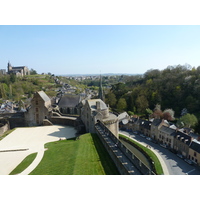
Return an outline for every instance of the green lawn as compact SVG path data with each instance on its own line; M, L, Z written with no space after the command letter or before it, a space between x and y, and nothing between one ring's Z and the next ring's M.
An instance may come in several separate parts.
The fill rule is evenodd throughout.
M18 174L25 170L33 161L36 157L37 155L37 153L33 153L29 155L14 169L10 174L11 175L13 175Z
M96 134L86 133L88 134L81 135L79 140L65 140L54 142L49 143L44 146L49 149L45 153L43 158L39 165L29 174L34 175L105 175L103 174L112 175L120 174L119 173L116 167Z

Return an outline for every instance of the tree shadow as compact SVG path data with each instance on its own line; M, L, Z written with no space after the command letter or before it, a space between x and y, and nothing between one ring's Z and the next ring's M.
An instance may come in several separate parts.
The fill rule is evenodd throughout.
M120 175L120 174L115 164L105 148L102 143L97 134L95 134L91 133L91 136L93 140L94 144L100 159L102 165L104 169L106 175Z

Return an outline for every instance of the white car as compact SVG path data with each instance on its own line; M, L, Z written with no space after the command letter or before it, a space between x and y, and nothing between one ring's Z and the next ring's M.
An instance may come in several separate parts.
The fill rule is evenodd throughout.
M166 148L167 148L166 144L160 144L161 147Z
M151 141L152 139L150 137L146 137L147 140Z
M181 154L177 154L178 157L182 159L183 159L183 155Z
M189 159L184 159L188 164L192 165L194 163Z

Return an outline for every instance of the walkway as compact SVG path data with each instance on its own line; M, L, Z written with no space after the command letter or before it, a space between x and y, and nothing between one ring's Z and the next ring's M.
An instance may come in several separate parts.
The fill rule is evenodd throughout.
M109 136L107 136L100 126L96 126L96 127L103 138L104 140L112 151L124 166L126 168L130 175L141 175L141 174L137 169L130 161L126 156L117 146Z
M54 126L45 126L29 128L18 128L7 136L2 140L0 142L0 175L8 175L14 169L22 162L24 158L33 153L37 152L37 155L35 159L29 167L23 171L20 175L26 175L30 173L40 162L43 157L45 149L44 148L44 144L50 142L56 141L60 139L72 138L76 136L76 132L75 128L68 126L60 126L56 125ZM11 150L17 150L20 149L27 149L29 150L17 151L10 151ZM5 150L10 150L6 152L4 152Z

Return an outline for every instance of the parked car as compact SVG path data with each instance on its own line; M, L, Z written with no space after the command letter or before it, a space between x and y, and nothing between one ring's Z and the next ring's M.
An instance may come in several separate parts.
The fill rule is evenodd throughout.
M138 135L139 134L138 131L133 131L134 134Z
M184 159L188 164L193 165L193 162L189 159Z
M155 141L157 140L151 139L151 143L152 142L156 144L159 142Z
M145 138L145 135L144 134L140 134L140 136Z
M161 142L160 146L164 148L167 148L167 145L166 144L162 144Z
M184 158L182 154L176 154L179 158L183 159Z
M150 137L146 137L147 140L151 141L152 139Z

